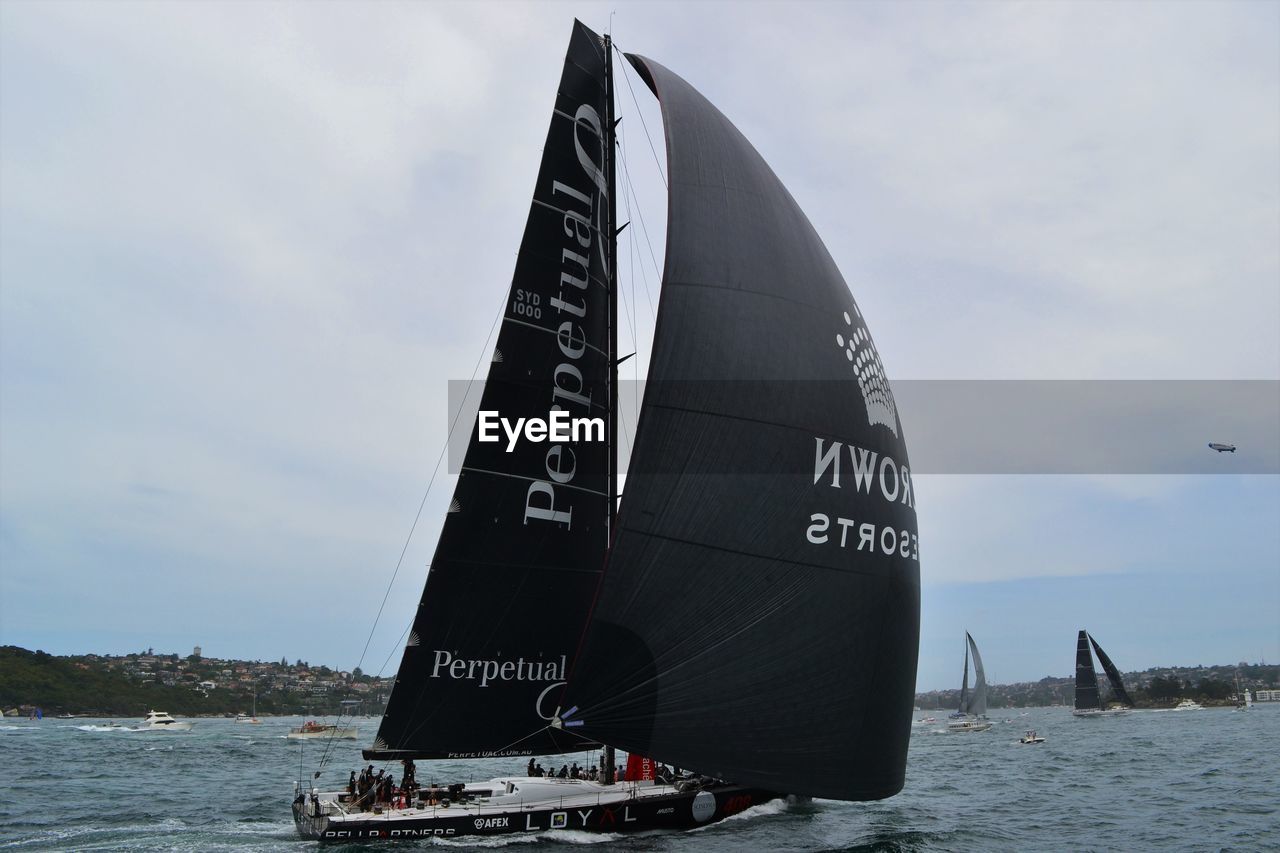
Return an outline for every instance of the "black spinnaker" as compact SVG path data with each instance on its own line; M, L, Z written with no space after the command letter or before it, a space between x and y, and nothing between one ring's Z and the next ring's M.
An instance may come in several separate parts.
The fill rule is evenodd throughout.
M722 779L776 791L852 800L886 798L902 788L918 652L919 564L915 509L905 445L892 394L863 317L822 241L781 181L732 123L684 80L651 60L628 56L662 103L669 164L669 219L664 279L649 376L612 550L583 646L561 703L565 730Z
M1089 634L1089 639L1096 654L1107 676L1113 691L1113 699L1127 707L1133 708L1133 703L1125 688L1119 671L1094 638Z
M520 443L508 454L505 442L478 442L478 426L474 429L387 708L369 758L453 758L556 753L581 746L581 741L546 726L583 631L608 544L608 446L606 442ZM609 305L604 238L613 229L604 171L604 51L597 35L575 22L514 275L480 408L514 421L517 417L547 418L554 408L573 417L608 417Z

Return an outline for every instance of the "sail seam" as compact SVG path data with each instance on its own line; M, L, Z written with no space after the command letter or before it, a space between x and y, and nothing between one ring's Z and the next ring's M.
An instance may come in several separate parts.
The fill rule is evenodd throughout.
M819 307L808 302L794 299L784 295L746 288L736 287L723 284L702 282L663 280L663 287L669 287L676 286L692 288L701 288L731 291L735 293L756 295L815 310L821 310Z
M645 407L653 409L663 409L671 411L728 419L776 427L802 433L826 435L836 439L840 437L814 427L803 425L796 425L761 419L748 417L738 414L705 410L653 402L648 402Z
M540 478L472 467L464 466L460 468L460 472L480 473L532 482L541 482ZM605 492L571 484L563 483L557 483L558 488L572 489L603 497L607 496Z
M851 568L827 566L774 556L764 555L678 537L659 534L630 527L623 527L628 533L726 553L757 559L767 560L772 562L850 574L854 574L892 580L896 579L879 572L872 572Z
M505 317L504 322L518 325L553 335L557 335L559 331L509 317ZM607 352L589 343L575 340L575 343L580 343L589 349L598 354L607 358L608 356Z
M581 574L598 574L604 570L600 568L587 568L541 563L520 563L509 560L502 561L454 558L440 563L442 571L447 571L452 568L461 567L498 567L510 569L529 569L539 571L567 572Z

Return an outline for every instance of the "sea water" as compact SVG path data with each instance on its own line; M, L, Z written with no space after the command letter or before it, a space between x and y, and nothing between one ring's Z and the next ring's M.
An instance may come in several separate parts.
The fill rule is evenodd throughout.
M934 712L938 722L913 724L905 790L891 799L870 803L769 803L696 831L625 836L559 831L476 840L396 842L394 848L582 849L652 851L878 850L883 851L1092 850L1274 850L1280 839L1280 705L1257 704L1252 710L1140 711L1124 717L1076 720L1066 708L994 709L989 732L947 733L945 712ZM343 788L350 770L362 766L359 749L373 737L377 720L359 719L360 741L287 741L285 734L300 718L264 718L259 726L202 718L190 732L139 732L108 728L105 720L55 719L34 722L0 719L0 850L295 850L317 846L296 838L290 812L295 783L323 761L322 785ZM443 783L525 773L525 758L470 762L418 762L418 780ZM594 756L540 757L546 768ZM1048 742L1023 746L1017 738L1033 728ZM345 847L326 845L325 850L377 848L377 844Z

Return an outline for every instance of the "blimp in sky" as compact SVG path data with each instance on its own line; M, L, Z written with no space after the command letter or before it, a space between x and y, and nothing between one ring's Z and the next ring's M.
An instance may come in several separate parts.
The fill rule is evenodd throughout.
M1233 444L1210 442L1208 447L1218 452L1229 452L1234 453L1237 447Z

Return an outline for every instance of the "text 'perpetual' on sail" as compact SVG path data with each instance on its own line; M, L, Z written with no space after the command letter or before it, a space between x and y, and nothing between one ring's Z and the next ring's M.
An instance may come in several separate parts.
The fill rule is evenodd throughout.
M582 635L607 548L609 447L591 436L557 435L550 441L482 442L475 425L408 642L371 758L450 758L560 753L582 742L547 726ZM613 226L605 169L605 54L599 38L578 23L571 37L501 327L479 407L513 423L551 418L560 411L575 419L608 418L609 312L607 239Z

